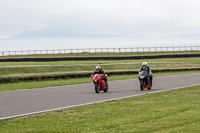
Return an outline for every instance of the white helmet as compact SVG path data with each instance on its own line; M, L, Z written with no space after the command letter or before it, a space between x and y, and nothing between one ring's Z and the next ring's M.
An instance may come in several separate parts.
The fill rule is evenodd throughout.
M100 66L96 66L96 70L98 73L101 69L101 67Z
M143 62L142 65L144 67L148 66L147 65L147 62Z

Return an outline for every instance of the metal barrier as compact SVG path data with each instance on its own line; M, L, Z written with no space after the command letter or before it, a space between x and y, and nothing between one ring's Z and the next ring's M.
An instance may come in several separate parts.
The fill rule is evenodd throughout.
M0 56L4 56L19 55L33 55L50 54L59 54L76 53L111 53L116 53L133 52L160 52L169 51L173 52L178 51L198 51L200 50L200 46L170 46L168 47L140 47L122 48L92 48L74 49L62 49L44 50L31 50L13 51L0 51Z

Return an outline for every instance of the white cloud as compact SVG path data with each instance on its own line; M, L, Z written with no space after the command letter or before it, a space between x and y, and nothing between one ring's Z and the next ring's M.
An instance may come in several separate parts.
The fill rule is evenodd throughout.
M149 37L172 36L178 36L183 34L196 35L200 35L199 31L200 27L200 20L199 16L200 8L200 1L198 0L135 0L73 0L16 0L0 0L0 36L11 36L24 31L33 30L60 30L67 31L67 30L84 33L120 35Z
M0 40L1 39L9 38L11 36L0 36Z

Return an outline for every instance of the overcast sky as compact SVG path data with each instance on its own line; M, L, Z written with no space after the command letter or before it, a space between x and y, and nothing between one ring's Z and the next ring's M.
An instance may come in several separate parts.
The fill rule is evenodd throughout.
M135 41L147 40L156 41L174 41L199 42L200 38L200 19L199 15L200 11L200 0L0 0L0 42L2 46L6 45L8 47L13 46L17 47L23 44L24 45L22 40L28 38L34 40L43 40L43 48L48 47L44 42L49 39L64 40L65 38L72 39L75 35L77 41L79 38L95 40L94 38L99 38L96 40L102 40L106 38L112 38L112 42L115 43L115 39L124 38L129 38L128 46ZM19 40L14 45L12 37ZM28 47L34 49L33 45ZM64 47L63 48L67 46L67 40ZM60 46L65 43L61 42ZM120 43L124 43L122 39ZM42 43L37 42L38 45ZM27 39L25 43L28 43Z

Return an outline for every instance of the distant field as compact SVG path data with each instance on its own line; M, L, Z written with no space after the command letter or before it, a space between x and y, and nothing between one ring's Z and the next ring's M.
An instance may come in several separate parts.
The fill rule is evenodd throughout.
M192 58L171 58L157 59L153 59L137 60L103 60L87 61L62 61L46 62L0 62L0 68L1 66L18 65L70 65L81 64L79 65L84 64L100 64L98 65L105 64L122 63L137 63L135 62L141 63L145 61L148 62L164 62L185 63L200 64L200 57L196 57Z
M142 56L147 55L145 56L152 55L165 55L188 54L200 54L200 51L182 51L168 52L162 51L164 52L123 52L119 53L119 52L114 53L112 52L107 52L109 53L105 52L101 53L102 52L94 53L76 53L60 54L45 54L29 55L17 55L5 56L1 56L0 59L17 58L53 58L70 57L107 57L124 56Z
M141 64L143 61L147 61L152 70L163 69L172 69L177 68L175 69L188 68L200 68L200 57L195 57L197 58L179 58L159 59L137 60L111 60L107 61L103 60L97 61L70 61L48 62L0 62L0 78L16 78L21 77L19 78L32 77L36 77L41 78L39 77L44 76L48 77L53 75L54 76L58 76L60 75L73 73L76 74L86 73L90 73L92 74L94 70L96 65L100 65L107 74L107 72L128 71L139 71Z
M60 65L40 66L26 66L6 67L0 67L0 76L1 78L14 77L22 77L39 76L52 75L68 73L90 73L92 74L97 64L75 64L71 65ZM137 62L135 63L117 63L101 64L101 66L105 72L122 71L132 71L134 70L138 72L141 66L141 62ZM200 68L200 66L196 64L188 63L184 63L164 62L149 62L149 66L150 66L152 70L162 69L185 68Z
M200 132L200 96L200 86L194 86L181 89L162 92L139 96L120 100L116 100L90 105L61 110L56 111L27 117L13 119L1 120L0 123L0 130L2 133L7 132L70 132L100 132L104 133L125 132L140 132L144 133L153 132L157 133L166 132L166 133L171 132L183 133L184 132L192 133L196 133Z

